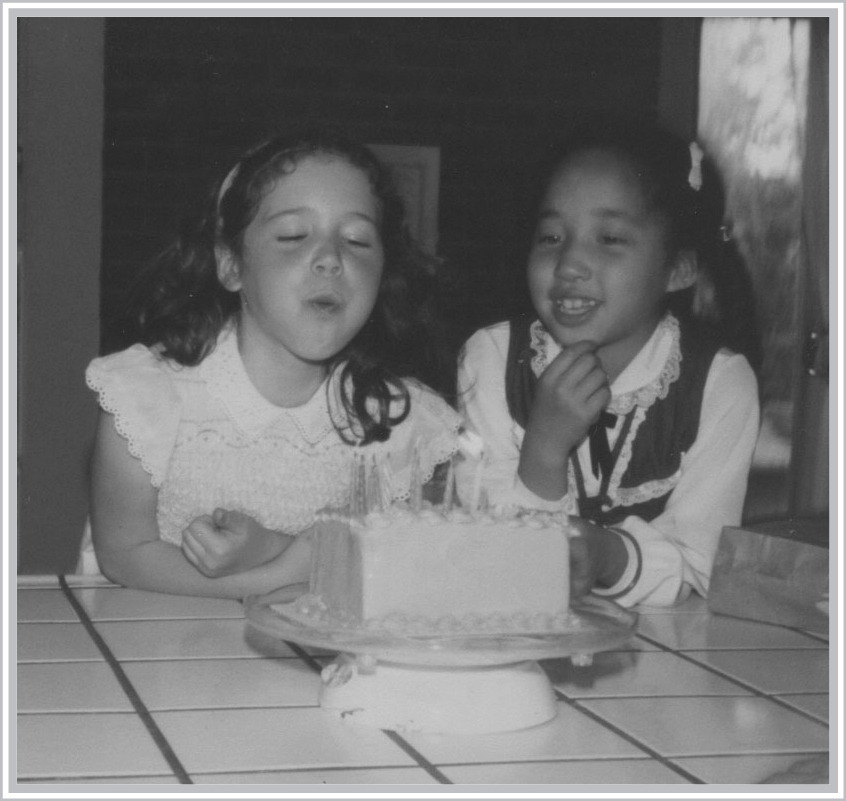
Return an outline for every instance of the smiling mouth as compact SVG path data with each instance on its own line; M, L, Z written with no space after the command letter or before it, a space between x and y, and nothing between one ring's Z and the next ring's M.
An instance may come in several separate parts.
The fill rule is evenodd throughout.
M598 301L590 298L566 296L566 297L551 298L556 309L560 314L569 315L582 315L592 311L600 305Z

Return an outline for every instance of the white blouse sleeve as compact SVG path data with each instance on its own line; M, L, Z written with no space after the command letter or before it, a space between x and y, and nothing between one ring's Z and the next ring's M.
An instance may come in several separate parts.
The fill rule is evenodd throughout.
M456 452L458 447L458 433L461 421L457 412L448 405L446 401L429 388L414 381L406 380L411 402L409 415L404 421L393 428L389 440L377 446L378 450L387 451L390 458L392 494L395 500L407 499L410 494L414 455L418 453L421 482L425 483L433 476L436 466L448 461Z
M575 513L575 505L569 494L557 501L544 500L525 486L518 476L518 467L524 431L511 417L508 409L505 390L505 371L509 333L508 325L504 323L477 331L466 343L459 358L458 377L458 405L465 428L479 436L483 442L482 468L476 459L462 459L456 465L456 478L459 496L465 505L474 493L473 486L481 469L481 485L485 492L489 503L495 506L509 506Z
M177 393L169 376L167 363L160 359L144 345L134 345L126 350L92 360L86 371L87 385L98 394L101 408L114 416L116 430L127 442L130 453L140 461L145 471L150 475L153 486L161 487L175 442L179 424L181 404Z
M707 595L711 570L722 527L740 524L752 459L759 429L759 409L757 383L753 371L744 357L722 351L715 356L705 385L697 439L682 459L680 479L667 502L664 512L649 523L631 515L619 525L635 537L642 553L642 573L636 584L616 601L626 607L638 603L667 606L680 602L694 589L703 596Z

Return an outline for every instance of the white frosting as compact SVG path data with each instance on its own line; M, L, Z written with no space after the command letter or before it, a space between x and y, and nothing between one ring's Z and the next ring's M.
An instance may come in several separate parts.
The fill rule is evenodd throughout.
M471 514L459 508L445 514L431 506L416 513L400 506L352 519L340 512L321 513L316 526L310 592L297 603L296 611L309 619L342 627L369 630L386 630L399 634L550 632L571 626L569 611L569 518L561 513L522 511Z

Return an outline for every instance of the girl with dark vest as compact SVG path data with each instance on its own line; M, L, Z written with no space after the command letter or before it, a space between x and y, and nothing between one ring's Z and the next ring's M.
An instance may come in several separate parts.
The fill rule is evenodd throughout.
M739 524L759 423L754 324L742 267L724 224L720 185L700 148L659 129L600 126L575 134L554 162L537 209L527 271L532 312L476 332L465 345L459 365L459 400L466 427L481 438L481 465L466 460L458 475L460 493L480 482L488 504L567 511L580 535L571 539L571 582L575 596L591 590L626 605L644 603L665 606L680 602L693 590L706 596L713 559L722 527Z

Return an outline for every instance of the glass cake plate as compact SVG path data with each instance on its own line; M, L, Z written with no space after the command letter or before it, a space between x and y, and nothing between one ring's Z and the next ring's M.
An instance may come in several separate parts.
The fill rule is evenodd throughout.
M424 635L403 635L393 631L359 630L304 620L294 611L295 601L307 589L300 584L265 595L248 597L244 602L247 621L265 634L302 645L349 654L370 656L378 660L407 665L451 667L480 667L559 657L586 657L600 651L610 650L625 644L636 630L637 614L599 597L587 596L574 603L571 609L571 623L563 629L545 633L459 633Z

